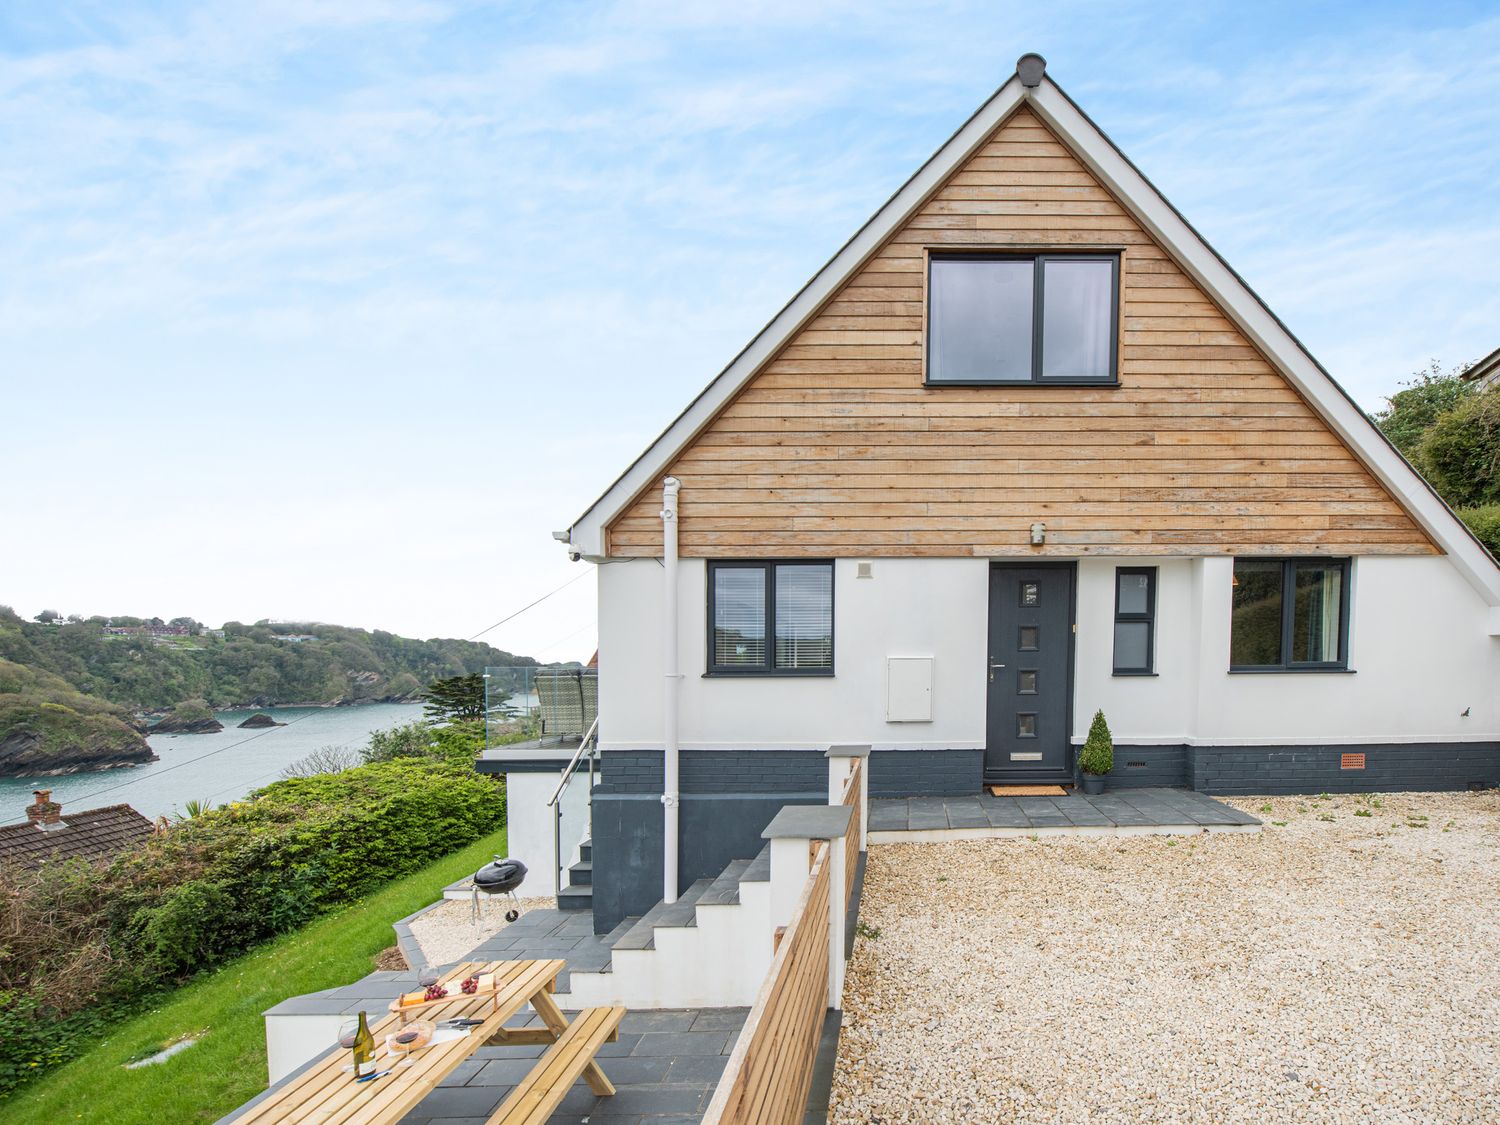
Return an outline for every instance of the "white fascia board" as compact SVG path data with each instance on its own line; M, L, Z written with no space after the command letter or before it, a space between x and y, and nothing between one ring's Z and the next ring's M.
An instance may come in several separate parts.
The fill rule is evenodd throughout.
M1068 143L1078 157L1279 369L1391 493L1398 498L1490 607L1500 606L1500 568L1457 517L1394 448L1336 382L1312 357L1239 277L1101 131L1049 78L1026 97L1033 109Z
M943 183L1024 100L1019 78L1012 77L944 144L838 252L593 505L570 527L570 547L588 559L604 555L604 529L693 439L758 371Z

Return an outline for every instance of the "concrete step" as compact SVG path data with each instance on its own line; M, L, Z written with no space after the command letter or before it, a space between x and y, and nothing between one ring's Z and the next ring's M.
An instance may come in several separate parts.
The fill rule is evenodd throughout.
M704 878L694 882L677 902L666 908L656 922L657 928L676 927L693 927L697 926L696 909L697 903L712 884L713 880Z
M568 871L570 886L592 886L592 862L586 859L571 866Z
M592 906L592 886L586 886L578 887L570 886L562 889L556 896L558 909L563 912L590 910Z
M655 948L654 934L657 926L683 926L691 924L687 919L692 917L698 896L709 886L711 881L706 879L696 882L673 905L659 902L651 908L628 930L610 945L613 950L646 950Z
M592 855L592 845L590 840L584 840L580 846L580 858L584 861L591 861Z
M735 905L740 901L739 886L742 877L751 864L751 860L735 860L730 863L699 899L699 905Z
M741 877L742 882L769 882L771 865L770 858L770 845L768 842L751 862Z

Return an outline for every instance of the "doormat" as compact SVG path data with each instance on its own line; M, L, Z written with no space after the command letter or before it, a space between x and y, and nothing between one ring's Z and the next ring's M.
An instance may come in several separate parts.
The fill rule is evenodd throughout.
M992 785L987 787L992 796L1039 796L1066 795L1068 791L1059 785Z

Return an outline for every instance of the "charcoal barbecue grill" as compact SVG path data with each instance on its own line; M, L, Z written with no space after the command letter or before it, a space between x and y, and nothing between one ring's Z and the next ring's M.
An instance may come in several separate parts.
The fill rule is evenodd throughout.
M481 893L487 896L504 894L509 896L510 904L505 914L506 922L514 922L522 912L516 889L522 884L527 873L527 868L521 861L496 855L494 861L479 869L472 878L472 912L475 919L479 918Z

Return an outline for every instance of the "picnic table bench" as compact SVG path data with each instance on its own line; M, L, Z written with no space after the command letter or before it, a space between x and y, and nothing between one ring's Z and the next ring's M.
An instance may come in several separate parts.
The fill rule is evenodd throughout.
M462 962L441 979L451 994L415 1013L400 1009L370 1025L377 1047L377 1079L357 1083L345 1068L350 1053L343 1050L332 1051L236 1118L235 1125L269 1125L273 1123L304 1123L320 1125L375 1125L398 1122L465 1060L483 1045L547 1045L547 1049L524 1079L487 1120L490 1125L536 1125L545 1122L581 1075L596 1095L611 1095L616 1091L594 1058L602 1043L616 1039L624 1007L587 1008L570 1023L552 997L557 975L566 967L563 960ZM406 1056L390 1054L384 1039L414 1015L437 1021L464 1017L483 1020L461 1037L435 1042L409 1055L411 1066L397 1065ZM492 993L465 995L458 986L467 976L494 973L497 982ZM543 1023L541 1027L507 1028L503 1025L529 1003Z

